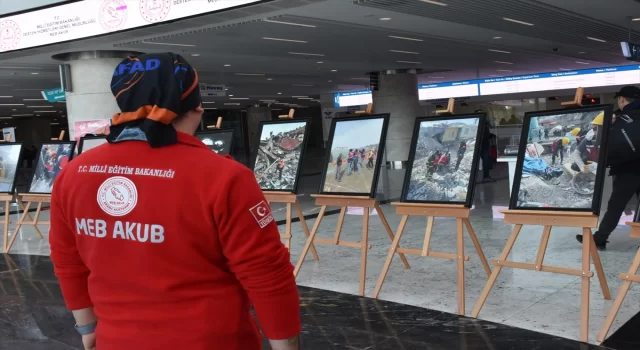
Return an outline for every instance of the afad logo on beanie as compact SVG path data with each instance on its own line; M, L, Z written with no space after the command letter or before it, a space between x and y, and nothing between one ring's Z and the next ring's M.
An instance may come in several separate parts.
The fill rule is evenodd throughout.
M142 72L151 71L155 70L159 68L161 64L159 59L150 58L144 62L144 63L138 60L133 61L119 64L116 68L113 76L116 77L126 74L132 74L138 72Z

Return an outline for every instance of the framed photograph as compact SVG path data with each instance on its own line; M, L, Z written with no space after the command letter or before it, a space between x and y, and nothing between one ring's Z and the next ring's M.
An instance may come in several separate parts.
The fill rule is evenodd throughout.
M296 193L300 174L302 168L304 151L308 137L310 120L306 119L293 119L277 121L262 121L260 127L258 149L254 156L253 169L257 181L263 191L283 191Z
M36 161L31 181L29 187L28 193L43 194L51 194L54 182L59 173L73 157L75 142L55 141L49 141L41 145Z
M0 145L0 193L5 193L9 194L14 192L18 165L20 164L22 145L21 143L4 143Z
M471 208L476 174L478 166L483 133L486 117L484 113L475 114L418 118L415 125L409 157L409 163L405 177L402 195L402 202L462 204Z
M230 129L214 129L216 130L205 131L196 133L195 136L199 139L211 150L216 153L220 155L229 155L232 151L234 130Z
M333 118L329 136L327 154L319 194L330 194L374 197L376 190L380 168L382 161L387 128L389 120L389 114L379 114L379 115Z
M91 149L101 145L107 143L106 136L84 136L80 138L80 139L78 147L78 155Z
M525 116L510 203L510 209L556 210L591 212L598 215L600 210L602 191L606 169L605 162L608 132L612 117L613 107L608 104L587 107L535 112L527 112Z

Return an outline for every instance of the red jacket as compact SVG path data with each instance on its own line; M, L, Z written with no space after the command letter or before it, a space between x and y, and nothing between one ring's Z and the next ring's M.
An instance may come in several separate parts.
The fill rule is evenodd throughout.
M76 310L93 306L99 321L97 331L97 348L101 350L208 350L212 349L247 350L261 349L261 335L249 310L252 304L265 336L270 339L287 339L300 333L299 299L289 254L283 245L268 205L251 171L239 163L216 154L194 137L178 133L179 144L153 150L146 142L134 141L103 145L82 154L67 165L56 180L51 203L51 256L68 308Z

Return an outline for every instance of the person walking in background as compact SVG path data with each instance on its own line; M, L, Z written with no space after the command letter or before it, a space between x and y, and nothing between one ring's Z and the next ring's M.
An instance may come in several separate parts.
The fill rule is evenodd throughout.
M467 147L466 142L462 141L459 146L457 153L457 157L455 169L457 171L459 168L459 166L466 152Z
M374 168L374 161L375 151L373 147L371 147L368 156L368 161L367 168L372 169Z
M350 176L352 171L353 163L352 165L353 159L353 149L349 149L349 152L347 156L347 175Z
M605 250L610 235L615 230L628 203L632 199L634 195L640 196L640 161L636 159L630 160L610 167L609 175L613 177L612 191L608 202L606 211L594 235L594 239L596 246L599 250ZM634 86L625 86L615 95L617 102L622 114L626 114L628 118L633 117L632 120L637 123L640 118L640 89ZM630 138L626 141L632 140L637 145L640 135L626 135ZM583 241L583 235L577 235L576 238L581 244ZM618 118L614 117L613 123L623 122L625 121L617 121ZM592 124L597 124L594 119Z
M552 154L552 166L555 165L555 161L558 156L560 157L560 164L564 164L564 151L565 147L569 144L570 140L566 137L562 137L564 138L559 138L554 141L551 146Z
M78 156L63 169L56 180L50 204L50 233L51 259L67 306L72 312L85 349L112 350L172 350L181 349L198 350L227 349L258 350L262 348L262 331L274 350L299 350L300 301L288 250L283 245L270 208L251 170L229 158L218 155L193 136L201 123L203 113L197 72L183 57L171 53L153 53L125 59L115 70L111 89L122 112L113 117L108 142ZM88 171L96 163L118 170L113 173ZM141 74L135 67L156 67ZM252 309L260 322L257 326Z
M355 149L353 154L353 158L352 162L354 169L353 171L356 172L358 172L359 153L358 149Z
M365 167L365 164L366 152L364 148L360 150L360 167L363 168Z
M336 170L335 179L339 182L341 182L342 172L341 168L343 163L343 155L341 154L340 153L336 161Z
M490 171L492 167L491 148L491 139L492 135L490 129L491 126L488 120L486 120L483 129L483 133L481 147L481 156L482 162L483 178L482 183L495 182L495 181L490 175ZM483 113L483 110L476 110L475 113Z

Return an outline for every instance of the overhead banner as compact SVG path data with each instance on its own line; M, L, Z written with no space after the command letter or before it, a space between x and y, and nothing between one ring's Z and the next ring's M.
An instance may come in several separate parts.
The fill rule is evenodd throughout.
M51 89L42 91L41 93L44 99L51 103L62 101L65 101L66 97L64 90L61 88L57 88L55 89Z
M114 32L142 27L155 24L259 2L262 0L195 0L191 1L169 0L86 0L6 17L0 18L0 52L12 51L106 34Z
M200 88L201 94L202 96L217 97L222 97L226 96L226 92L225 87L224 85L208 84L204 83L200 83Z

